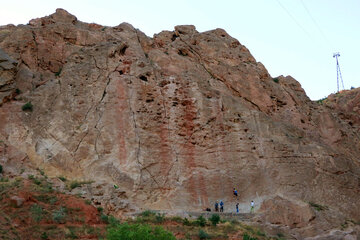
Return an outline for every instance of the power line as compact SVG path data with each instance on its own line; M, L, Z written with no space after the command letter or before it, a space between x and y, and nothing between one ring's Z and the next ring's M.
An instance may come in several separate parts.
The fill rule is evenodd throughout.
M311 19L314 24L320 33L324 38L327 42L327 39L325 35L318 24L317 23L316 21L312 15L309 10L306 6L303 0L301 0L299 1L303 4L302 5Z
M310 39L312 39L311 36L306 30L296 19L281 3L279 0L276 0L278 3L283 9L290 17L298 26L300 28L307 34Z

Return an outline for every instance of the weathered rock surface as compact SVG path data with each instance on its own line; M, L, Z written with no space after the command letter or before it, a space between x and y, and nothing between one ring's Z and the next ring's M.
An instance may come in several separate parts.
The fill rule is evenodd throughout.
M298 228L307 226L310 222L315 219L315 215L313 211L307 203L301 202L295 203L283 198L278 196L272 199L268 199L264 201L261 206L260 211L264 212L264 221L272 224L285 225L291 228Z
M118 214L131 203L135 208L198 210L212 205L215 200L222 199L226 202L225 210L232 211L235 201L232 196L232 187L239 189L240 209L248 211L251 199L259 206L265 200L281 194L297 201L318 203L329 207L328 211L341 213L339 217L360 220L360 147L358 116L349 111L359 111L359 101L350 96L346 102L338 102L333 108L310 101L296 79L281 76L274 80L263 66L252 57L248 49L221 29L200 33L192 26L177 26L174 31L164 31L150 38L127 23L112 27L83 23L64 10L60 9L50 16L32 20L26 25L0 27L0 88L2 104L0 108L0 162L10 171L17 172L25 165L44 169L48 176L64 176L69 179L90 180L111 186L116 183L120 189L106 194L111 197L105 204ZM22 111L21 107L28 102L33 103L33 112ZM350 124L346 114L355 119ZM127 199L116 199L119 193Z

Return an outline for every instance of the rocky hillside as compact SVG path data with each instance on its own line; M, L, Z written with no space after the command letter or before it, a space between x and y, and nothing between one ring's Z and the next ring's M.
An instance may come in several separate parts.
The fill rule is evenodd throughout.
M263 65L252 57L248 49L221 29L200 33L192 26L176 26L174 31L162 31L151 38L127 23L112 27L84 23L64 10L60 9L50 16L31 20L28 25L0 26L0 162L7 174L18 175L21 169L41 169L50 177L63 176L71 180L93 181L92 187L83 188L81 193L110 212L117 215L142 209L197 210L212 206L215 201L221 199L225 201L225 211L233 211L235 203L239 201L241 211L249 211L249 202L254 199L256 211L261 212L259 222L274 224L297 230L300 237L321 234L348 219L360 222L360 176L359 89L355 89L320 103L311 101L296 80L289 76L272 78ZM239 199L234 199L232 195L233 186L239 190ZM315 211L312 206L325 206L326 213Z

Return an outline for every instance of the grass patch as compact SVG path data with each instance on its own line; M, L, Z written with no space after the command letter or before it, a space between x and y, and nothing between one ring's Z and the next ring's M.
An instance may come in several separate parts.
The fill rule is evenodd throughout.
M247 233L244 233L243 236L243 240L259 240L255 237L253 237Z
M68 233L64 236L67 238L73 239L77 239L80 238L76 235L75 231L75 227L69 226L67 227Z
M143 217L148 217L155 216L155 212L148 210L144 211L141 213L142 218Z
M36 204L33 204L30 209L31 216L37 223L41 221L43 217L43 209L41 208L42 207Z
M46 194L42 195L34 196L36 200L37 199L39 201L53 205L54 204L57 202L57 198L56 196L44 195Z
M67 209L64 207L60 207L60 209L54 211L52 214L53 221L55 221L57 223L66 223L66 218L65 220L67 213Z
M157 226L154 227L146 224L130 224L126 223L112 225L107 232L106 239L111 240L125 239L138 240L176 240L175 236L170 232L165 230L161 227Z
M175 217L171 217L170 220L178 223L183 223L183 219L182 218L178 216L173 216Z

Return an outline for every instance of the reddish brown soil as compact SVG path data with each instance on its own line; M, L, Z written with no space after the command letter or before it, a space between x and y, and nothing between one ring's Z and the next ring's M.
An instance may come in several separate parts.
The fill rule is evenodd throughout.
M69 239L73 238L80 239L98 239L104 236L106 224L101 221L100 212L93 206L87 203L82 199L78 197L64 194L52 189L50 184L45 177L41 177L33 179L27 180L18 178L17 180L11 179L7 182L0 182L0 239ZM24 200L23 204L17 207L14 201L9 198L16 196ZM64 212L60 218L56 218L56 214L60 212L61 208Z

